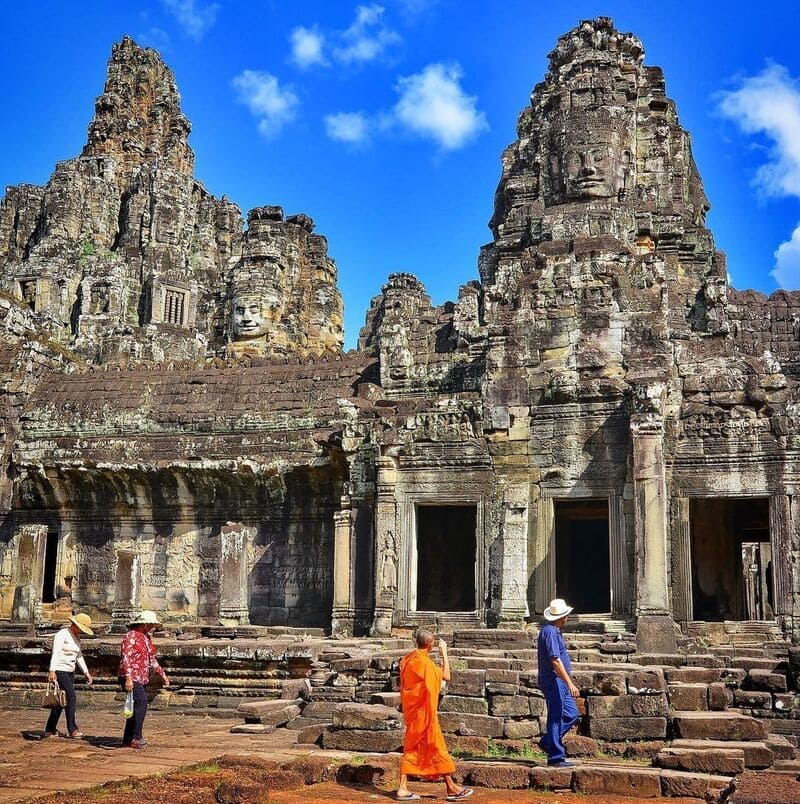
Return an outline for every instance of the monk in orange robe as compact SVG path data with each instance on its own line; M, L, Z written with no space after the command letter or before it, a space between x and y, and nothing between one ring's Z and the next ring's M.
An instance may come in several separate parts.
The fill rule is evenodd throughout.
M448 751L438 720L438 701L443 681L450 681L450 670L446 644L440 639L438 645L443 661L443 669L439 668L431 659L430 652L434 644L434 637L431 632L421 629L416 634L417 649L406 655L400 662L400 689L402 709L406 727L406 733L400 771L400 784L396 794L397 800L418 800L420 796L410 791L407 785L409 775L424 777L443 777L448 801L457 801L469 797L474 792L471 788L460 786L452 778L456 766Z

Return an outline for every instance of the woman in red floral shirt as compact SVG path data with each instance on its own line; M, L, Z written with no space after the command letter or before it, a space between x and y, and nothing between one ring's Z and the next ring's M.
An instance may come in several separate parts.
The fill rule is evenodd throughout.
M157 660L155 648L150 633L160 625L156 613L144 609L135 620L128 624L128 631L122 642L119 670L119 681L126 691L133 691L134 709L133 716L126 719L123 737L123 746L139 749L147 744L142 735L143 724L147 710L147 698L145 687L150 678L151 670L161 676L165 687L169 687L169 680Z

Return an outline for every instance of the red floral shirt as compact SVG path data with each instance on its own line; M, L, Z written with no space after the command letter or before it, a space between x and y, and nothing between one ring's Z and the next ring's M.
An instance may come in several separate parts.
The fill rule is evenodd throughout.
M120 677L130 676L133 681L146 685L149 681L151 669L164 678L164 672L156 658L155 646L151 637L143 632L132 629L126 633L122 643L121 654L121 660L118 673Z

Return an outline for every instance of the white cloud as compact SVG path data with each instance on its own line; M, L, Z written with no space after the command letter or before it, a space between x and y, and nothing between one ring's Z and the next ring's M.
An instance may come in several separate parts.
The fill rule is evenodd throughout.
M800 196L800 85L791 76L786 68L776 64L770 64L758 75L744 79L739 89L723 93L721 97L720 108L723 115L735 121L746 134L764 134L771 142L768 162L760 167L756 175L756 182L759 189L768 196Z
M356 10L356 17L352 24L340 34L342 45L334 49L334 58L343 63L360 63L372 61L384 55L388 48L400 41L401 37L394 31L382 25L382 18L385 11L384 7L376 4L365 6L358 6Z
M163 5L172 14L183 29L187 36L196 41L200 41L206 32L215 23L217 14L220 8L219 4L215 3L204 4L198 0L162 0Z
M310 29L299 26L292 31L290 37L292 48L292 61L301 68L306 68L316 64L323 65L327 63L323 53L324 43L324 36L315 29Z
M760 74L743 79L739 88L721 94L719 108L724 116L736 122L744 133L763 135L769 142L767 161L757 169L754 181L759 193L769 197L800 197L800 84L782 65L770 64ZM797 226L789 240L781 244L775 252L776 263L772 275L781 287L800 287L800 226Z
M370 121L363 112L342 112L325 116L324 120L327 134L332 139L352 144L362 143L369 138Z
M237 90L240 102L244 103L258 120L258 127L262 135L269 137L276 135L284 125L294 119L299 102L298 98L290 88L282 88L277 78L271 74L250 70L246 70L232 80L233 85Z
M800 288L800 225L798 225L793 232L791 239L781 244L775 252L776 264L771 274L782 288Z
M466 94L459 83L463 73L457 64L441 64L435 63L425 67L421 72L399 79L395 87L400 97L394 108L394 118L415 134L435 140L444 150L453 150L461 147L480 132L489 128L484 114L476 109L477 98Z

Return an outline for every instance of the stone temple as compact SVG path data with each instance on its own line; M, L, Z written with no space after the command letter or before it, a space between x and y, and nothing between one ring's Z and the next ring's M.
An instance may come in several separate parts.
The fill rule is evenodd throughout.
M295 626L377 636L421 622L438 628L521 627L557 596L569 599L584 619L637 626L642 649L667 651L680 631L752 622L774 638L800 640L800 293L739 291L730 286L725 261L705 223L709 202L660 68L645 66L642 42L602 18L583 22L558 40L545 77L518 118L517 139L505 150L490 225L493 240L481 249L476 279L459 288L457 301L436 307L413 274L392 274L369 308L356 350L343 353L342 310L336 266L311 218L270 205L243 214L230 200L213 197L193 176L193 155L173 76L156 52L125 38L115 46L82 154L57 165L48 185L9 187L0 207L0 351L3 403L0 560L0 620L43 625L79 609L115 627L140 608L156 609L167 624Z

